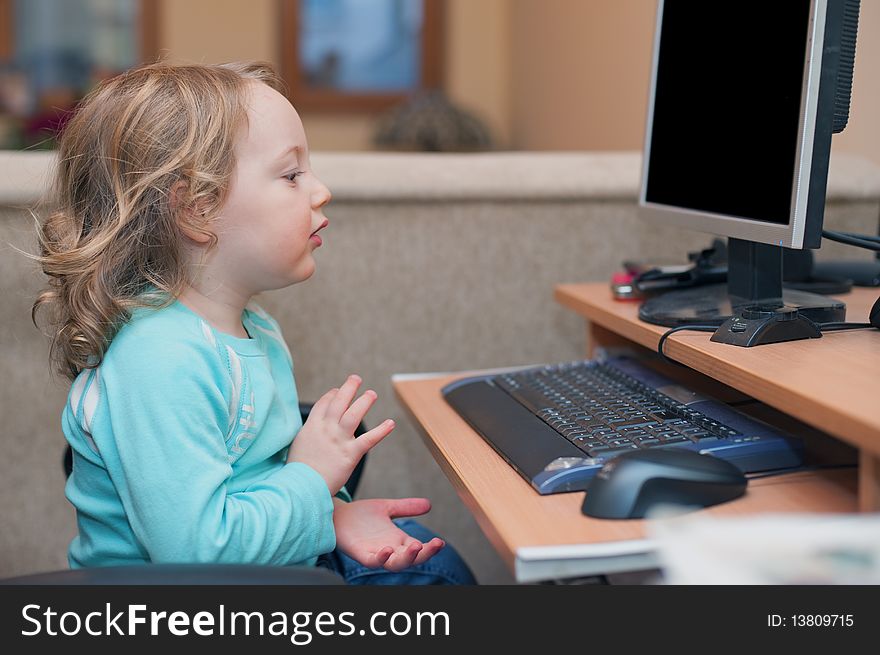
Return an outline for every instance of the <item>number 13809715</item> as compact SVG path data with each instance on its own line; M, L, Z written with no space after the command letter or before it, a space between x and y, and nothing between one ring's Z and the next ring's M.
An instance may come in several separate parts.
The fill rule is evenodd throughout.
M776 614L767 614L767 623L768 627L782 628L789 627L805 628L812 627L824 628L833 627L854 627L854 615L850 614L806 614L794 614L787 616Z

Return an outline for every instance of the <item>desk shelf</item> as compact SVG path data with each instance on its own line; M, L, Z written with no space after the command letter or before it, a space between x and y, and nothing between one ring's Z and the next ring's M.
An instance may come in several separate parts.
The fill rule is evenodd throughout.
M880 356L880 331L867 329L829 333L816 339L746 348L710 342L708 333L688 332L676 333L665 342L664 351L672 358L701 373L763 402L859 449L860 454L859 507L864 511L880 511ZM630 342L655 350L660 337L668 329L639 321L637 303L616 301L605 283L559 285L555 291L555 300L587 319L588 347L615 346ZM847 303L847 321L866 322L870 308L880 292L875 289L858 288L838 298Z
M852 331L804 343L797 342L747 349L710 343L705 333L675 335L667 342L669 355L729 388L738 390L860 449L859 479L852 470L830 470L798 473L752 481L744 498L701 510L706 516L735 516L782 512L846 513L877 508L880 502L875 473L880 456L880 377L869 361L880 362L880 332ZM419 428L425 443L495 549L520 582L656 567L647 520L612 521L582 516L583 492L540 496L442 399L441 390L446 383L481 371L448 374L397 375L392 379L396 396ZM555 299L587 318L590 346L640 346L655 349L663 328L639 322L635 303L614 302L606 284L559 285ZM850 306L849 320L863 320L873 299L861 291L844 298Z
M644 520L603 520L583 516L580 509L585 494L580 492L540 496L442 399L440 391L444 385L469 373L423 377L394 376L393 385L398 398L420 429L426 445L493 546L520 582L572 575L590 575L651 568L656 565ZM699 510L707 515L738 516L763 512L854 512L856 508L856 483L851 470L830 470L819 473L801 473L752 481L744 497L734 502Z

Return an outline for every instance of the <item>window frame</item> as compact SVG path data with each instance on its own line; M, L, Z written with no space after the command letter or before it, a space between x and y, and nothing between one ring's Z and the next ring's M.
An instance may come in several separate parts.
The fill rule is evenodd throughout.
M13 55L14 50L13 13L13 0L0 0L0 61L8 61Z
M299 59L300 0L278 0L281 74L288 87L288 95L297 107L302 109L340 112L367 113L382 111L402 102L413 93L421 90L441 88L443 83L443 0L424 0L424 20L421 43L421 81L418 87L409 92L387 93L353 93L341 91L311 88L306 84Z
M140 46L139 59L142 64L156 61L159 55L158 40L159 10L159 0L139 0L140 7L139 12ZM7 61L13 56L15 43L14 24L14 0L0 0L0 61Z

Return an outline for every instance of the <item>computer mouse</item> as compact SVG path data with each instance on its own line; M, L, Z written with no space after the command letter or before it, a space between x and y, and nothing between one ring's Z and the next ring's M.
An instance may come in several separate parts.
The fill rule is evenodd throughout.
M870 324L879 329L880 329L880 298L879 296L870 310L869 318Z
M651 448L624 453L608 461L590 482L582 508L583 514L596 518L612 519L643 518L648 511L661 504L669 504L701 508L732 500L745 493L747 479L735 465L716 457L680 448Z

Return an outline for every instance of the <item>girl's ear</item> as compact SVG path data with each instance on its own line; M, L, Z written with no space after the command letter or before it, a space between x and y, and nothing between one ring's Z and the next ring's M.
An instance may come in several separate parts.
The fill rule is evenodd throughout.
M170 207L181 230L186 237L197 244L202 245L210 244L215 240L215 236L206 229L203 216L189 200L188 195L188 184L182 179L173 184L169 192L169 199Z

